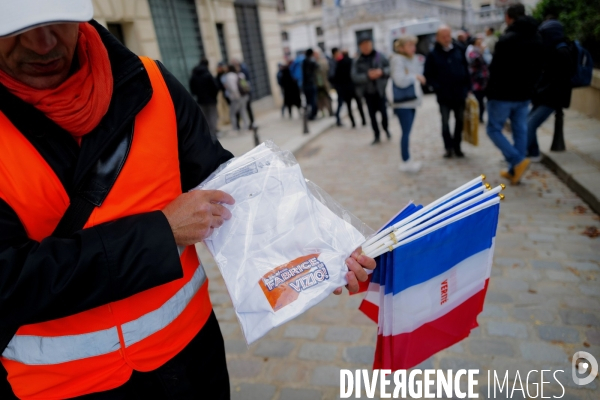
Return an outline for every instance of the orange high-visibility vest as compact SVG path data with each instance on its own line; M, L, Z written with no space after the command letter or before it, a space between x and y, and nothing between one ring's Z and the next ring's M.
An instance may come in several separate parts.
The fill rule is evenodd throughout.
M150 371L159 367L179 353L193 338L207 321L212 309L208 294L208 281L193 246L187 246L180 257L185 277L115 302L63 318L20 327L0 358L8 373L8 379L15 394L21 399L64 399L115 388L125 383L134 371ZM128 157L115 183L102 205L94 210L86 223L85 228L127 216L162 209L181 193L176 115L170 94L158 67L153 60L141 58L154 88L152 98L136 117L133 139ZM0 196L17 214L31 239L39 241L51 235L69 205L69 197L55 173L33 146L0 111L0 148L7 149L0 158Z

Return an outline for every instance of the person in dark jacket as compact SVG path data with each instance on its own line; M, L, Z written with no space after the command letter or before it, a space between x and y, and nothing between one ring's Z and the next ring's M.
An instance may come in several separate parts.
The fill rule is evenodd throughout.
M434 89L441 114L442 134L445 150L444 158L459 157L464 157L461 146L466 96L471 89L471 79L467 61L465 57L465 50L462 45L452 40L451 30L448 26L444 25L438 29L434 48L427 56L424 69L424 75L428 84ZM454 135L450 133L449 120L450 112L454 112L455 124Z
M299 112L301 107L301 99L299 86L297 81L293 77L291 73L290 66L292 62L291 61L286 65L285 65L281 71L281 86L283 91L284 97L284 105L288 110L290 119L292 116L292 108L297 107Z
M209 64L207 59L203 58L198 66L193 69L189 84L190 88L191 94L195 96L198 103L208 123L210 133L213 141L216 141L218 115L217 108L217 97L220 87L216 80L209 71Z
M488 99L488 116L487 133L494 144L500 149L509 165L509 170L500 172L502 177L509 180L514 184L518 183L529 166L530 160L526 157L527 145L527 118L530 102L534 94L534 89L541 75L544 54L541 36L538 32L537 22L531 17L525 15L525 7L518 3L509 6L505 14L505 20L508 27L495 46L495 52L490 67L490 76L486 90L486 95ZM502 132L506 119L510 119L513 138L512 145Z
M361 117L362 125L366 126L366 121L361 99L356 94L355 86L351 76L352 60L348 55L347 51L336 50L333 54L334 59L336 62L335 71L332 78L332 82L338 95L338 104L336 114L337 125L342 126L340 115L342 106L345 102L348 108L348 115L351 121L352 127L355 128L356 126L351 103L353 98L356 100L359 112Z
M78 318L77 314L119 302L121 313L112 320L98 322L98 326L108 324L114 327L99 332L96 326L80 326L81 335L55 337L22 335L35 356L42 354L44 363L35 358L6 359L3 355L0 367L0 400L15 399L6 368L32 371L68 386L73 374L81 374L76 384L86 400L201 398L209 391L211 399L229 399L229 384L223 339L213 311L195 337L166 362L152 370L143 372L127 359L127 335L137 331L144 340L181 315L178 306L194 307L194 285L185 285L164 303L164 299L150 299L149 311L131 325L122 323L138 313L129 302L140 304L139 293L171 283L182 284L184 275L180 254L181 248L200 242L231 217L231 212L221 204L234 204L234 198L219 190L192 190L222 164L234 156L211 138L206 120L192 96L160 62L137 57L91 17L94 13L91 1L78 1L75 7L70 1L48 0L50 14L23 11L0 1L0 108L2 133L19 140L3 144L3 152L17 157L0 157L0 318L0 352L4 355L19 328L44 323L61 329L59 319ZM149 147L156 133L149 124L161 119L163 111L169 120L163 124L173 132L161 132L161 139L168 143L169 161L156 159L174 166L173 176L154 175L152 165L138 164L126 157L151 158L156 148ZM92 382L69 362L56 361L76 355L118 367ZM362 264L373 270L375 261L356 252L345 261L351 271L347 275L349 291L356 292L367 276ZM37 195L50 184L55 190L51 194L64 208L51 209L35 202L14 202L35 185ZM48 216L42 223L46 229L57 223L57 230L50 234L28 231L18 213ZM121 200L119 191L111 189L123 174L139 178L139 186L125 188L140 196ZM90 220L90 226L84 225L92 211L107 211L101 206L120 207L122 215L105 222ZM143 191L172 178L176 180L174 201L169 194ZM29 182L10 179L24 174L16 168L5 168L18 162L40 172ZM103 343L91 342L87 332L102 334L92 336L109 339ZM166 203L164 207L146 212L151 196L154 204ZM178 315L154 314L165 306ZM108 344L110 359L96 352ZM43 398L66 398L52 393L49 386ZM31 99L41 95L50 102L41 105ZM145 343L156 354L166 352L150 343ZM189 282L204 274L200 265ZM173 105L169 110L154 110L155 105ZM75 350L64 345L86 343ZM185 249L194 261L193 246ZM108 389L93 391L99 383ZM80 96L84 86L90 96ZM55 23L59 20L82 23ZM64 118L65 113L79 118Z
M313 121L316 117L318 112L317 96L316 73L319 67L314 58L314 53L312 49L308 49L305 53L305 58L302 62L302 73L303 79L302 86L307 105L310 109L308 119Z
M390 69L389 62L385 56L374 49L372 39L369 35L363 35L359 40L360 55L353 63L351 73L352 79L356 87L356 91L359 97L364 97L367 105L374 134L374 138L372 145L380 143L380 132L376 116L378 112L382 115L382 126L389 141L391 138L388 128L387 106L385 92L387 82L390 76Z
M565 36L563 24L554 19L549 19L540 25L539 31L543 40L545 55L543 73L536 87L532 102L533 107L529 113L527 122L528 140L528 156L533 162L541 159L537 138L537 130L544 121L557 110L570 107L572 87L571 78L575 72L575 65L570 44Z

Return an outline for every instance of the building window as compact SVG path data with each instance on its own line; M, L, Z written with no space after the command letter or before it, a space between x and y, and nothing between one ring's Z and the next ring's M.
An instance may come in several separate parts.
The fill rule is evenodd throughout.
M361 30L355 31L356 40L357 46L358 47L359 40L364 37L367 37L373 40L373 30L371 29L367 29L365 30Z
M313 7L321 7L323 2L321 1L323 0L312 0Z
M322 27L318 26L316 28L316 35L319 36L323 36L323 31Z
M284 41L284 42L289 40L288 32L286 31L282 31L281 34L281 40Z
M126 44L125 43L122 24L118 23L107 23L107 28L111 34L117 38L124 46Z
M278 13L285 13L286 9L285 2L285 0L277 0L277 9Z
M317 44L319 48L320 48L322 53L324 54L326 53L325 46L325 42L320 42Z
M229 61L226 43L224 29L224 24L222 23L216 23L216 28L218 39L222 60L223 62L228 63L228 59Z

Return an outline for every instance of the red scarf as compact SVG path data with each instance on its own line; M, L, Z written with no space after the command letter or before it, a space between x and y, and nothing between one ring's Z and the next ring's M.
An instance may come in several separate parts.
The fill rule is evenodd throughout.
M80 144L81 137L95 128L107 111L112 97L113 81L110 63L107 51L97 31L88 23L80 23L76 54L79 62L79 69L60 85L53 89L37 90L17 80L0 70L0 82L12 93L41 111L54 122L73 135Z

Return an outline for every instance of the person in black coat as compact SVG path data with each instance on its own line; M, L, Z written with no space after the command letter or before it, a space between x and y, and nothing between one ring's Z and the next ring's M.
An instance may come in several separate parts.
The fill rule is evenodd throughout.
M509 170L500 172L501 177L509 180L514 184L518 183L529 166L530 161L527 157L527 118L530 102L533 96L535 87L541 75L544 56L542 40L538 30L538 24L532 17L525 15L525 7L518 3L508 7L504 17L508 27L495 46L495 52L490 67L490 76L486 90L486 95L488 99L488 113L487 134L495 145L499 148L509 165ZM512 144L501 131L507 119L510 119L513 139Z
M442 122L442 133L445 149L444 158L450 158L454 155L458 157L464 156L461 150L461 144L466 97L471 88L471 80L464 49L462 45L451 40L451 29L443 24L437 31L435 48L427 55L424 70L424 74L427 81L434 89L439 104ZM450 134L449 121L450 112L454 112L455 122L454 135Z
M544 44L545 57L544 62L544 70L535 90L532 101L533 107L529 113L527 122L528 140L528 157L533 161L541 160L537 139L537 130L544 121L557 110L570 107L572 87L571 78L575 72L575 66L572 45L565 37L563 24L554 19L548 19L538 28Z
M336 66L334 74L331 81L338 95L338 107L336 113L337 125L342 126L340 118L340 114L342 106L345 102L348 108L348 114L353 128L357 127L356 126L351 103L352 99L356 99L363 126L366 126L366 121L361 99L356 94L354 83L351 76L352 60L346 51L343 52L338 50L333 55L336 62Z
M316 73L319 67L314 58L314 52L311 48L305 51L305 58L302 63L302 68L303 80L302 84L304 93L306 98L307 107L310 107L310 113L308 117L309 120L313 120L316 118L318 110L317 103Z
M198 66L193 69L189 84L191 93L196 99L207 121L212 139L216 141L218 115L217 106L217 96L220 90L219 84L209 71L208 66L209 64L207 59L203 58Z
M292 107L296 106L299 110L301 108L301 104L300 89L297 81L293 77L290 70L290 63L282 68L281 73L281 86L283 91L284 97L284 105L288 110L290 119L292 117Z

